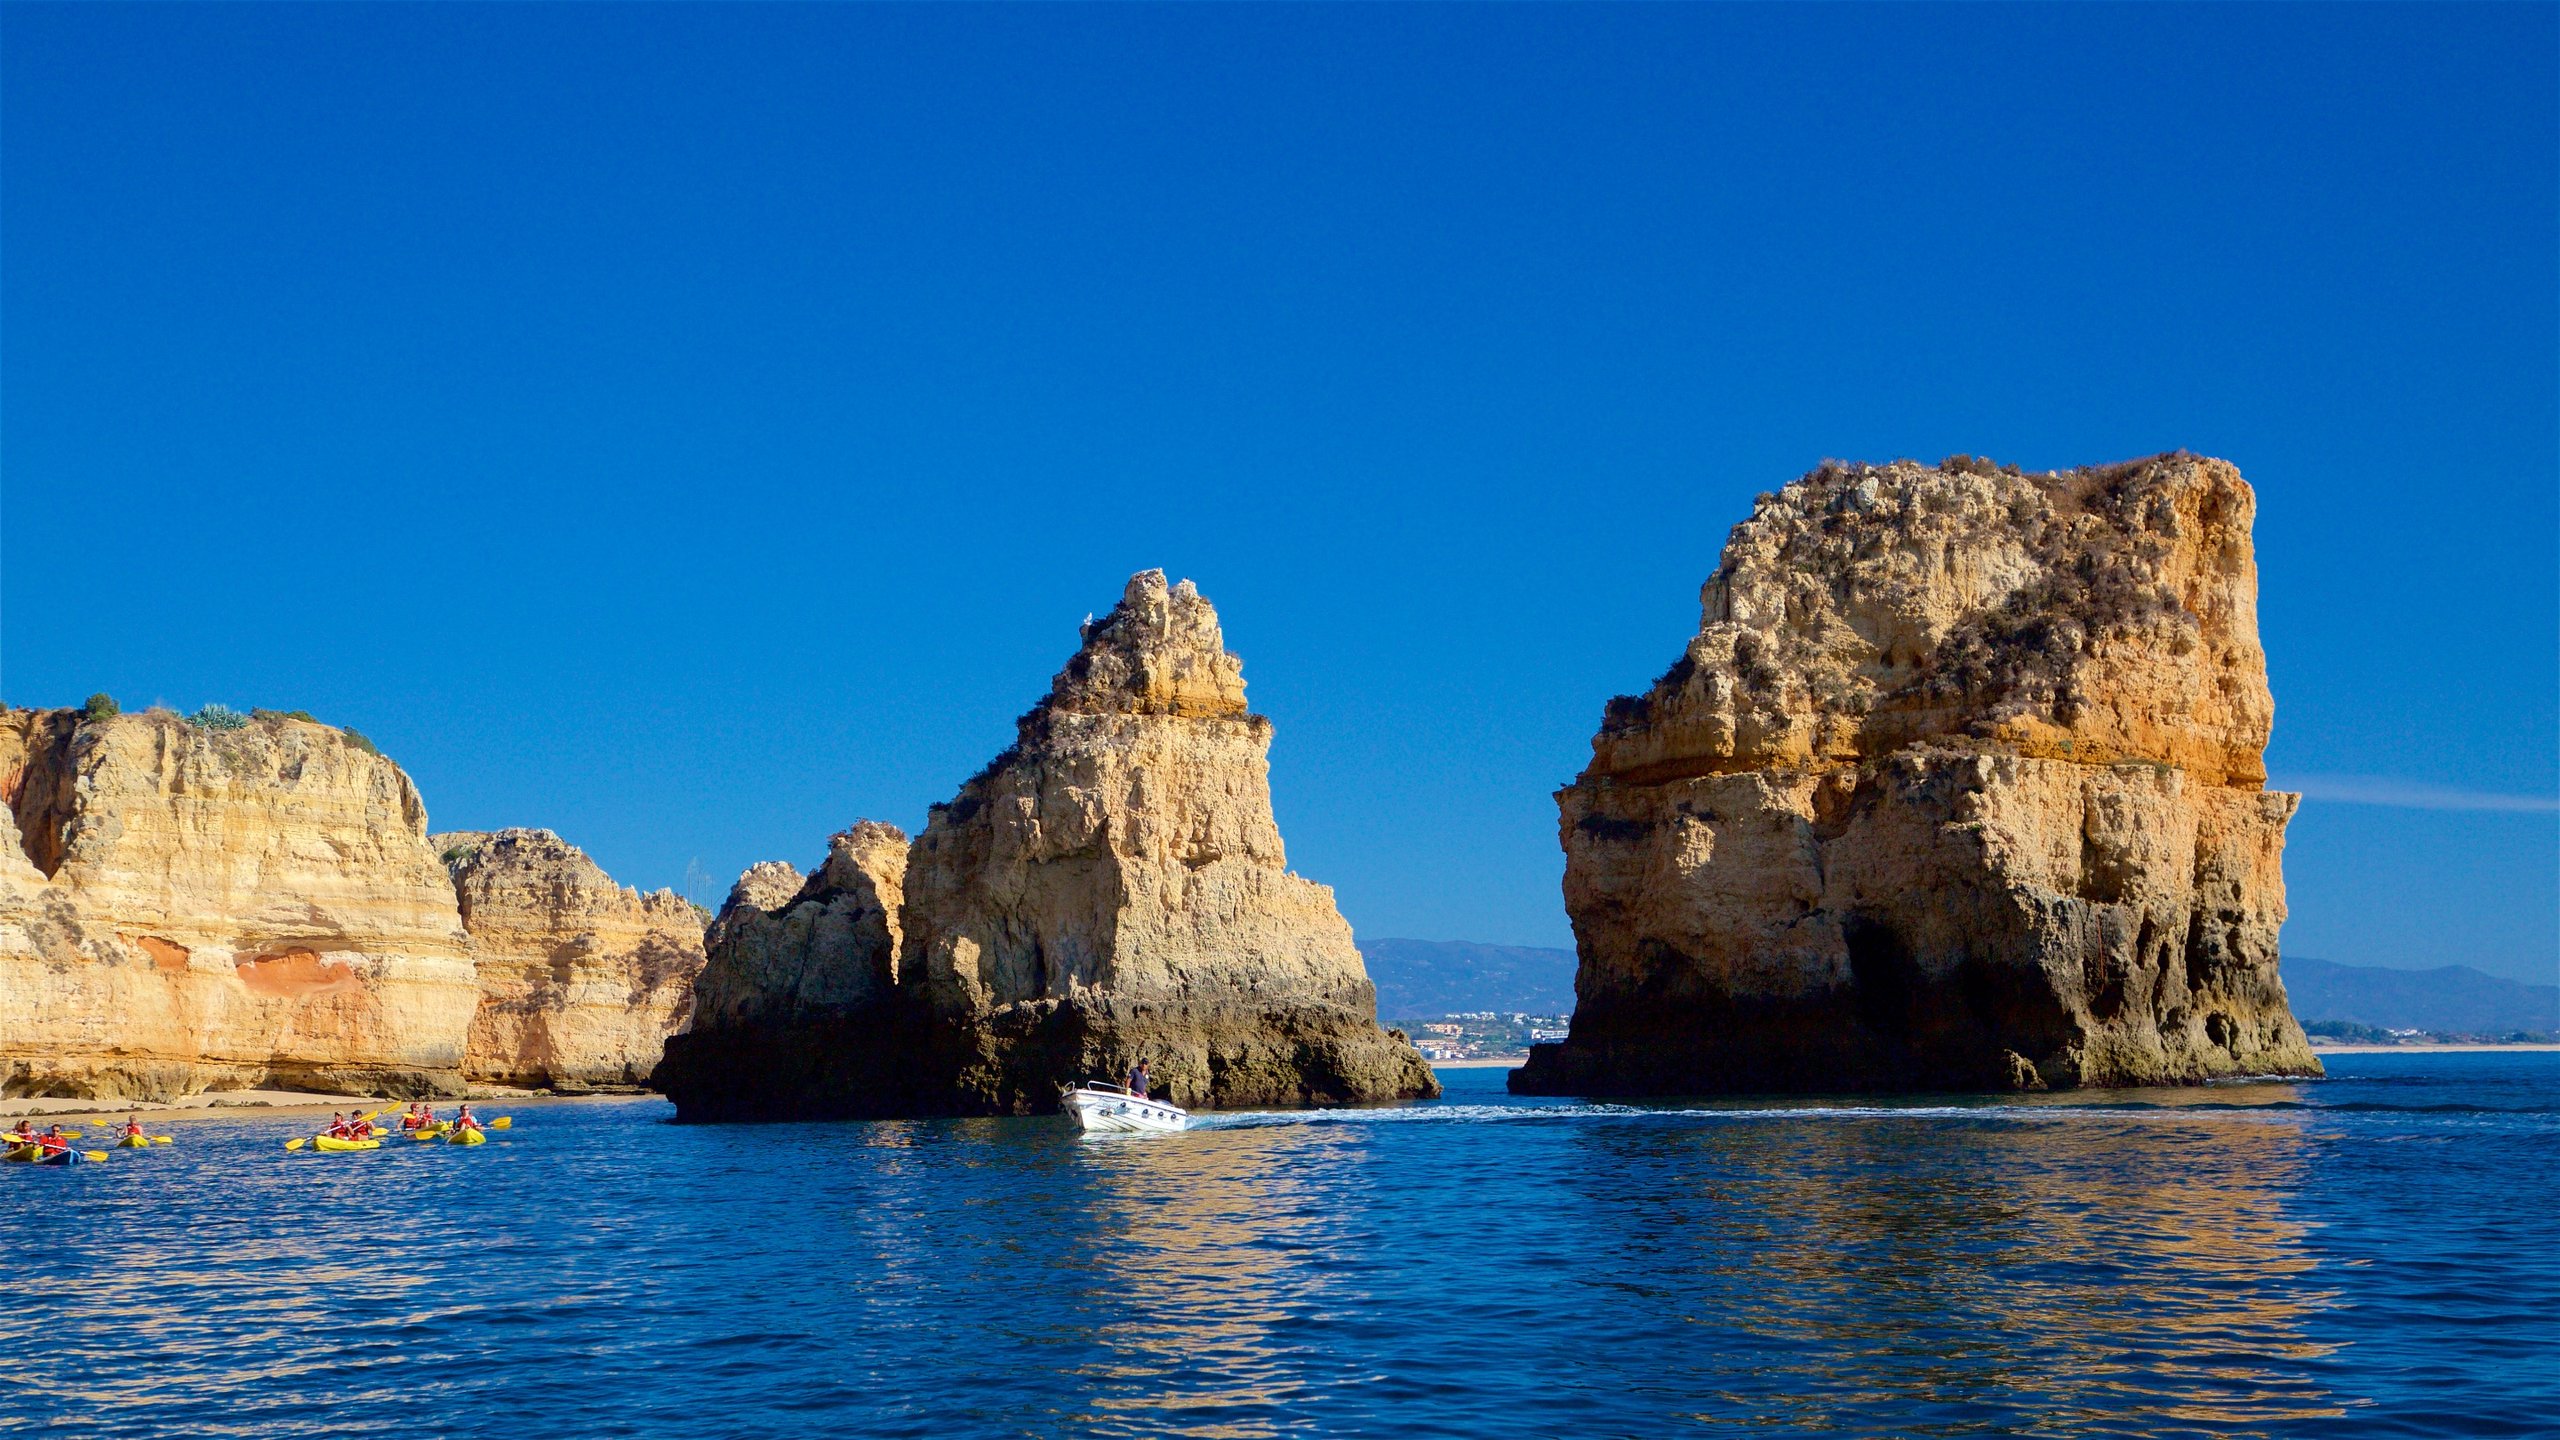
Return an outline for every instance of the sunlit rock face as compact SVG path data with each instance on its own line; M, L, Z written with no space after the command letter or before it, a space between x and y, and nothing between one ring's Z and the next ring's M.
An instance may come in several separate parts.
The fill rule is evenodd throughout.
M465 1046L463 1071L471 1080L566 1090L639 1086L660 1060L665 1038L691 1018L695 977L704 966L704 930L701 912L670 890L646 894L618 885L585 853L546 829L509 829L432 835L428 843L450 872L474 964L479 994Z
M0 1089L8 1093L144 1099L250 1085L411 1093L455 1093L477 990L452 886L426 839L426 812L400 767L345 732L300 718L264 714L234 729L205 729L162 711L92 719L75 710L0 710L0 797L8 807L0 854Z
M979 1044L956 1082L972 1108L1020 1111L1049 1102L1059 1086L1145 1059L1179 1104L1215 1106L1391 1099L1438 1093L1411 1043L1377 1026L1374 989L1329 888L1288 872L1269 792L1270 720L1247 711L1241 661L1225 650L1216 613L1191 585L1149 570L1130 579L1119 605L1093 625L1041 704L1020 720L1017 743L936 810L908 860L905 916L912 982L933 1015L971 1030Z
M1526 1094L2043 1087L2193 1082L2231 1074L2319 1072L2276 975L2283 832L2297 798L2261 788L2273 708L2257 633L2251 490L2227 463L2176 453L2124 465L2033 475L1979 461L1827 467L1759 500L1704 588L1702 630L1649 692L1611 701L1586 772L1558 794L1568 907L1581 958L1571 1038L1536 1049L1511 1085Z
M1436 1083L1408 1040L1377 1025L1374 992L1329 889L1288 872L1268 793L1269 721L1246 710L1240 661L1225 651L1215 612L1192 588L1152 571L1132 578L1118 607L1094 624L1044 700L1019 720L1017 742L934 811L912 848L866 847L875 860L786 893L787 866L751 870L715 927L701 1023L671 1046L659 1081L689 1119L809 1113L1029 1113L1054 1109L1061 1087L1149 1062L1160 1090L1187 1106L1330 1103L1436 1094Z

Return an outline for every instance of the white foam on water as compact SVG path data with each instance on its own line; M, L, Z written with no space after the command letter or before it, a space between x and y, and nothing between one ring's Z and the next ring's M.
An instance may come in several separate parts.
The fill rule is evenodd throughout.
M1822 1120L1951 1120L2048 1121L2103 1119L2116 1121L2269 1118L2302 1113L2293 1107L2268 1107L2262 1116L2252 1115L2256 1107L2217 1107L2201 1110L2175 1106L2116 1107L2005 1103L1966 1105L1793 1105L1752 1107L1656 1106L1570 1101L1553 1103L1424 1105L1313 1110L1237 1111L1195 1115L1188 1129L1200 1130L1297 1125L1349 1125L1667 1120L1699 1123Z

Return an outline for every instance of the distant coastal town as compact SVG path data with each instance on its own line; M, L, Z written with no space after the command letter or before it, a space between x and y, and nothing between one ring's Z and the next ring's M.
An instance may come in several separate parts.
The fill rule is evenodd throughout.
M1569 1015L1484 1010L1443 1015L1421 1019L1391 1022L1411 1035L1426 1061L1441 1064L1469 1062L1525 1061L1529 1045L1563 1041L1568 1034Z

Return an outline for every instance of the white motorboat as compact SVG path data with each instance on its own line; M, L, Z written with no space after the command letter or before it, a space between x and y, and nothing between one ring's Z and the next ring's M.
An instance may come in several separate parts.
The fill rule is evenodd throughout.
M1146 1097L1123 1086L1094 1083L1067 1089L1061 1102L1083 1131L1107 1133L1178 1131L1186 1127L1189 1115L1181 1107Z

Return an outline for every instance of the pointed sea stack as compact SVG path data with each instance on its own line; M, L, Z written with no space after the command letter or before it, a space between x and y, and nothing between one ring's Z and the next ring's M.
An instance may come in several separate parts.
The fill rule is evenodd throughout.
M968 1107L1003 1113L1049 1108L1060 1086L1146 1060L1177 1104L1218 1107L1408 1098L1438 1093L1414 1046L1376 1024L1374 989L1329 889L1288 872L1268 790L1269 719L1247 712L1241 662L1224 649L1216 613L1192 586L1151 570L1132 577L1118 606L1094 625L1041 704L1018 721L1018 743L934 811L905 872L906 983L934 1016L973 1039L954 1082Z
M1094 624L1042 703L1018 720L1018 742L934 811L889 885L885 862L864 871L871 887L806 885L784 902L778 869L756 895L752 871L714 929L696 1032L672 1043L658 1080L686 1118L777 1118L794 1115L1041 1113L1055 1108L1061 1087L1148 1061L1164 1093L1188 1107L1339 1103L1436 1095L1438 1086L1408 1039L1377 1025L1374 991L1329 889L1288 872L1268 793L1269 719L1247 712L1240 661L1225 651L1215 612L1193 587L1152 570L1132 578L1118 607ZM832 929L820 913L832 893L858 912ZM769 945L786 960L749 959Z
M2251 491L2231 465L2182 453L2114 466L2034 475L1976 460L1827 467L1759 500L1704 589L1702 631L1648 693L1611 701L1587 771L1558 794L1567 905L1581 957L1570 1038L1537 1048L1510 1084L1520 1094L1611 1094L2029 1088L2192 1083L2229 1075L2320 1073L2277 977L2283 831L2299 798L2262 788L2273 712L2257 630Z

